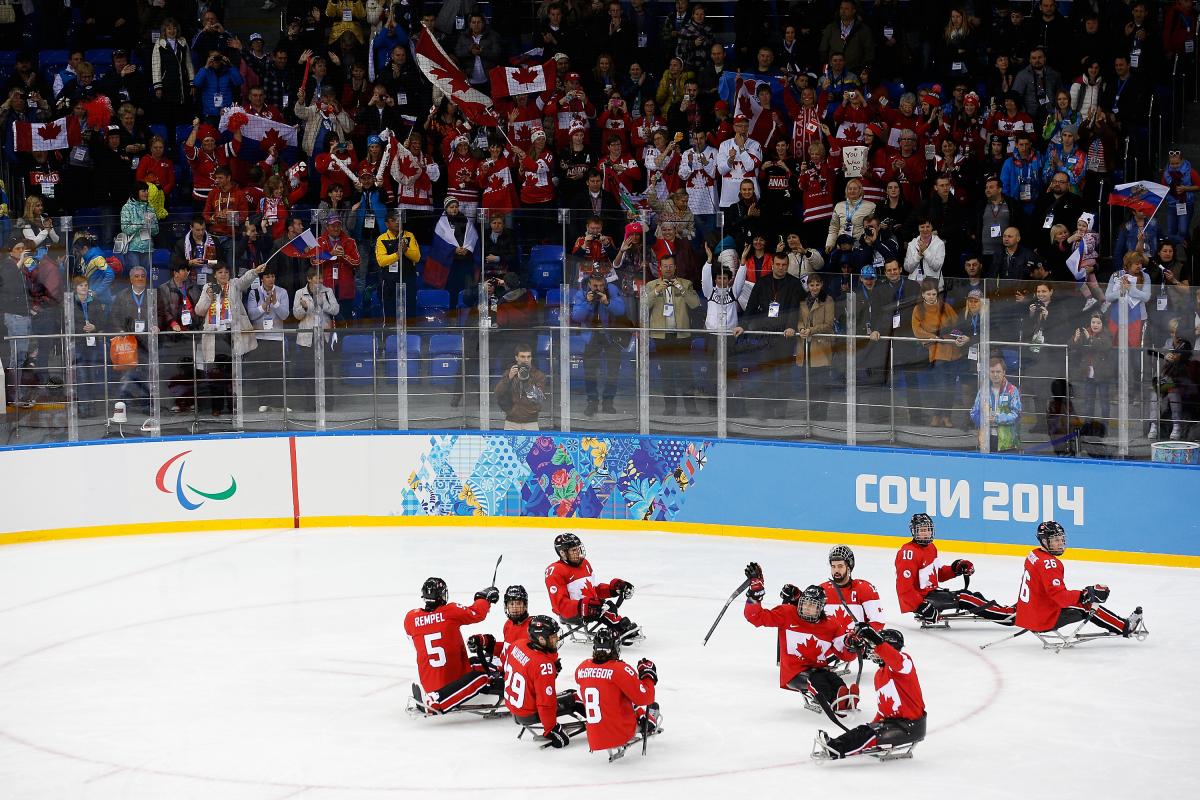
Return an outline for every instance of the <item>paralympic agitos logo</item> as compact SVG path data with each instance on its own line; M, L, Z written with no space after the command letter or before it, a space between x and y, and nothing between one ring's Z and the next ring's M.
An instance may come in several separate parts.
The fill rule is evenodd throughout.
M156 474L155 483L158 490L164 493L174 493L178 502L185 510L193 511L201 507L206 500L221 501L231 498L237 491L236 479L230 474L228 487L218 492L208 492L197 488L187 482L184 475L187 462L181 459L192 451L188 450L174 455L161 465ZM178 462L173 489L168 488L166 479L168 472ZM193 500L192 494L204 499Z

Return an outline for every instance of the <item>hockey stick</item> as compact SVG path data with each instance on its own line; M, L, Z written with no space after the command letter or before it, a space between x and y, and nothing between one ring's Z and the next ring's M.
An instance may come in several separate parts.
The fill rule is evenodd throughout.
M717 626L734 600L746 590L750 583L750 578L746 578L728 598L705 637L702 646L706 645L709 639Z
M595 620L583 620L560 633L560 639L565 639L577 631L586 627L593 622L599 622L599 617ZM625 598L622 594L612 605L609 610L614 613L619 609Z
M1013 639L1029 632L1029 629L1023 629L1015 633L1008 635L998 640L984 644L979 646L981 650L996 644Z
M845 732L849 734L850 730L846 725L842 723L840 719L829 703L810 683L809 685L812 690L812 696L820 706L826 715L832 721Z
M844 599L841 589L835 581L830 581L838 598L840 604L853 621L854 618L853 613ZM864 667L865 660L862 653L856 653L858 661L858 666L856 678L854 683L856 687L860 684ZM865 609L864 611L864 623L865 621Z
M496 580L498 573L498 569L503 558L503 554L501 554L497 560L494 571L491 583L488 585L491 587L496 587Z

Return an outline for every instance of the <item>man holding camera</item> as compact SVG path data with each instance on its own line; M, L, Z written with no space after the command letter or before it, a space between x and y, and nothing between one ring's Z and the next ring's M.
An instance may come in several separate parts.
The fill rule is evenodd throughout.
M233 67L228 57L218 50L211 50L204 66L197 72L193 82L199 99L204 118L211 124L215 125L219 122L222 110L233 105L238 101L243 80L239 70Z
M653 358L659 362L662 386L660 392L664 397L664 413L670 416L676 414L677 400L676 392L689 392L683 396L685 409L690 415L698 412L691 391L692 381L688 362L691 340L690 311L700 307L700 299L690 280L677 277L674 255L665 255L659 261L660 278L647 283L643 290L644 302L648 303L650 336L653 344Z
M598 374L603 364L605 374L602 411L607 414L617 414L614 403L620 364L623 338L608 329L622 324L625 311L625 300L606 281L604 275L593 273L583 282L573 298L571 320L573 325L592 329L584 333L585 345L583 353L587 402L585 416L594 417L599 407L601 394L598 388Z
M505 414L504 430L539 431L538 419L542 405L545 401L546 375L532 364L532 347L527 343L519 343L514 348L514 362L504 373L494 389L494 398Z

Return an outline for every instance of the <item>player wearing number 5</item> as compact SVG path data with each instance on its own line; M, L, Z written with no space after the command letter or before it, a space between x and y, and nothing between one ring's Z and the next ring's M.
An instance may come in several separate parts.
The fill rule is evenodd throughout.
M613 631L602 629L594 636L592 658L583 661L577 669L575 676L584 705L589 747L592 752L621 748L636 737L640 729L647 736L661 731L656 695L657 673L654 662L643 658L638 663L636 669L620 658L620 644Z
M405 616L404 629L413 641L417 654L417 667L426 713L447 713L489 688L491 677L487 672L482 672L472 666L460 632L460 627L484 621L493 603L499 602L499 593L496 587L489 587L476 593L470 607L448 602L448 589L445 580L431 576L423 584L421 593L425 608L412 610ZM492 693L499 693L499 685L491 687Z

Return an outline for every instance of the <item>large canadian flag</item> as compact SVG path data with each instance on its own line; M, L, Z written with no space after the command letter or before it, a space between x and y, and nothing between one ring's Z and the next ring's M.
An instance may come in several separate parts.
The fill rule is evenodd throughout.
M454 63L430 31L424 30L417 39L413 50L418 66L428 80L440 89L443 94L450 96L468 120L475 126L494 127L500 124L500 120L493 107L491 98L469 85L465 75Z
M61 150L81 144L82 139L79 119L72 113L66 117L51 121L38 123L13 122L14 150L21 152L32 152Z
M264 117L246 114L243 107L237 105L223 109L219 124L219 130L223 132L229 129L233 119L235 128L240 129L243 138L259 142L264 153L273 145L280 151L288 147L296 147L298 143L298 131L296 127Z
M489 75L493 98L505 97L535 93L539 94L553 89L556 84L556 62L552 59L540 65L523 65L516 67L497 67L490 70Z

